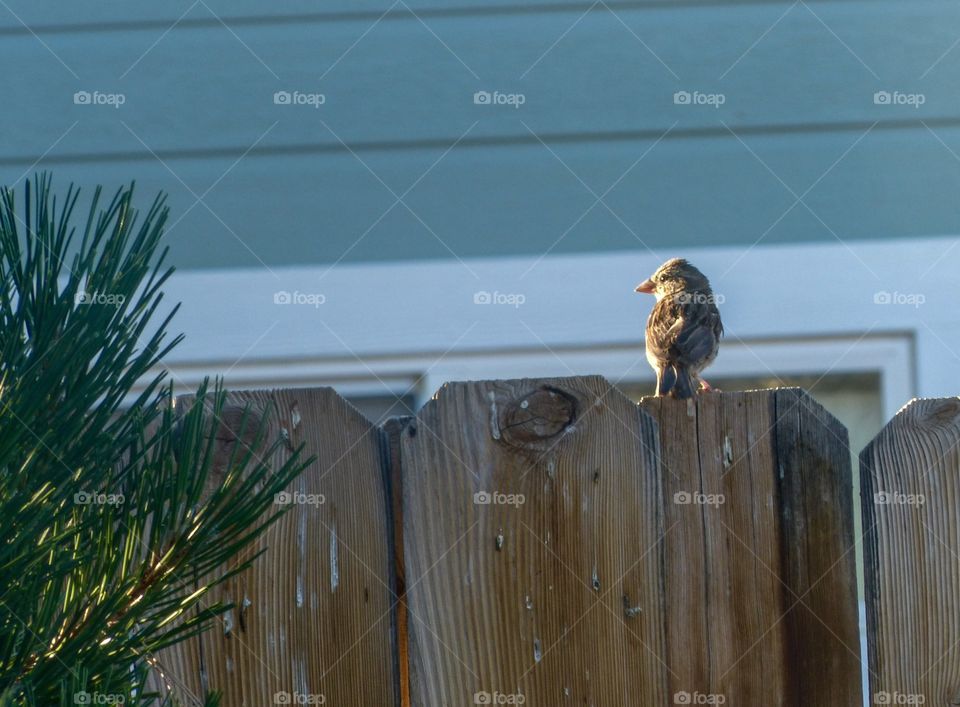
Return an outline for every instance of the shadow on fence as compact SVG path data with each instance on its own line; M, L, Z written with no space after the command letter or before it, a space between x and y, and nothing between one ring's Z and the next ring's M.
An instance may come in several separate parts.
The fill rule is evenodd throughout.
M378 429L329 388L231 394L233 409L271 410L270 431L318 458L277 502L292 507L259 543L265 555L215 596L236 606L215 630L157 656L165 685L189 705L208 688L222 690L224 706L285 704L376 705L620 705L723 704L743 706L848 707L863 704L854 546L865 544L871 700L895 704L960 704L955 579L959 562L960 399L918 401L905 408L861 454L864 537L855 537L848 432L803 390L787 389L705 395L693 402L649 397L637 405L601 377L449 383L414 417L391 420ZM221 445L239 444L226 420Z

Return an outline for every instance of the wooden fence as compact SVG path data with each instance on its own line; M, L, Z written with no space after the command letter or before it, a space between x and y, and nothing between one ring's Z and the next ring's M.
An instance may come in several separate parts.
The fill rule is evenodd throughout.
M329 388L232 394L229 408L267 415L270 431L318 458L278 501L294 506L260 542L267 550L250 572L231 581L220 597L236 606L211 633L155 657L166 685L189 705L208 688L222 690L224 707L305 704L376 707L492 704L630 706L724 704L742 707L853 707L863 703L855 551L864 545L871 704L960 704L960 612L956 598L960 548L960 400L918 401L905 408L861 454L863 535L854 532L853 483L846 429L797 388L705 395L694 401L648 398L637 405L600 377L449 383L415 416L373 426ZM221 445L243 444L225 418Z

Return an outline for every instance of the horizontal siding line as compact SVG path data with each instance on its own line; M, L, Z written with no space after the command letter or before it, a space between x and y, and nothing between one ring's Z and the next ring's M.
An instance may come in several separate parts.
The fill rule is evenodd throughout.
M416 16L404 7L384 14L385 9L320 12L277 15L221 16L223 21L232 26L276 26L307 23L354 22L369 22L395 20L435 19L491 16L532 15L552 13L583 13L592 7L593 3L578 0L568 2L555 2L538 5L508 5L502 6L478 5L455 8L432 7L415 10ZM104 33L104 32L170 29L176 18L159 19L67 24L31 24L27 27L19 24L0 27L0 36ZM789 7L792 3L786 0L647 0L610 0L605 4L614 11L669 10L700 7L775 6ZM186 17L176 24L177 29L222 27L220 20L207 12L207 16L195 18ZM864 0L807 0L808 4L828 5L864 3ZM603 6L597 6L596 12L604 12Z
M247 158L292 155L362 152L417 151L432 149L447 150L457 139L455 135L450 137L407 141L365 141L349 142L350 151L340 143L311 143L268 146L250 150L248 146L227 146L219 148L191 148L128 152L72 153L46 156L39 162L44 165L149 161L158 157L165 160L232 158L245 154ZM591 143L693 139L710 138L736 139L725 127L676 128L664 137L662 129L584 133L547 133L464 138L457 143L457 148L477 148L540 145L541 140L546 143L587 144ZM731 126L738 136L800 135L854 132L863 132L875 124L869 120L856 122L816 123L752 126ZM927 126L952 128L960 127L960 116L919 120L885 121L876 124L872 132L923 129ZM35 155L23 156L0 156L0 167L30 165L38 159Z

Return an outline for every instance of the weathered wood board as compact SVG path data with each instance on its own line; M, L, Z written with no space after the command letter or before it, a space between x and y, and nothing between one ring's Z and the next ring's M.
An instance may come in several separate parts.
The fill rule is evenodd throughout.
M276 704L399 705L394 625L396 607L389 505L378 429L329 388L230 393L224 413L217 454L226 459L233 445L249 443L235 434L240 411L247 404L268 423L267 439L289 438L272 461L278 465L298 444L305 443L304 457L318 457L277 501L294 506L260 538L249 554L268 548L249 571L227 582L216 598L237 605L209 632L156 656L164 678L186 704L194 704L207 689L222 691L224 707L259 707Z
M668 705L662 599L663 530L655 427L647 415L599 376L578 378L457 383L445 385L404 430L401 441L405 554L412 705L518 704L535 705Z
M956 606L960 573L960 398L915 400L905 406L860 455L871 702L882 704L960 705L960 612Z
M694 402L649 397L640 404L659 424L663 475L667 663L672 699L690 704L783 705L793 707L851 707L861 704L860 669L850 463L846 430L802 390L782 390L700 395Z

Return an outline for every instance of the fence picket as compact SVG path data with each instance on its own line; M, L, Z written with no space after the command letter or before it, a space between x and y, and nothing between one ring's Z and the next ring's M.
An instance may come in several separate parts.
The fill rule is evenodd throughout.
M187 705L208 689L221 690L225 706L284 704L330 704L362 707L399 704L393 624L396 606L390 540L390 515L378 429L329 388L230 393L217 453L228 457L231 445L239 444L231 427L231 414L249 403L256 415L271 411L266 420L269 438L288 437L273 461L278 464L296 446L305 442L305 456L318 456L287 491L299 495L290 511L266 532L249 552L267 549L249 571L231 580L212 600L234 603L238 607L203 636L162 652L157 658L166 678Z
M675 699L721 700L734 705L788 705L792 707L854 707L861 699L850 465L845 429L801 390L778 390L702 395L695 402L649 397L640 404L658 423L661 442L664 492L666 617L670 689Z
M526 704L666 705L660 580L661 530L655 430L648 417L601 377L447 384L420 412L403 437L404 503L412 692L414 705L465 705L485 698L514 700L521 693Z
M860 459L864 537L864 552L871 697L875 704L960 705L960 675L957 658L960 617L957 610L958 577L960 573L960 473L960 398L915 400L903 408L862 452Z

